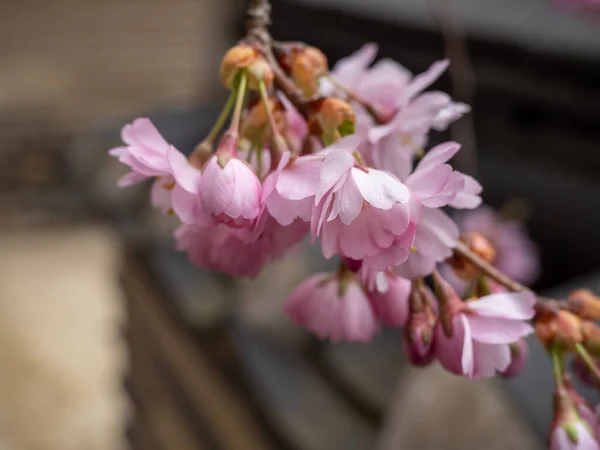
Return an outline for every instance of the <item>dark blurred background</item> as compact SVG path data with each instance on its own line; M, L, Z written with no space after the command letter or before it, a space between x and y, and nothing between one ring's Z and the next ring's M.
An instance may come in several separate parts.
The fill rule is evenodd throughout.
M243 33L245 2L236 0L5 0L0 11L0 449L259 449L419 449L540 448L549 422L551 379L544 353L533 343L531 361L519 381L469 383L441 372L436 366L418 372L403 362L399 333L389 332L367 346L318 344L290 325L280 311L283 298L304 275L328 266L308 247L253 281L236 281L192 268L172 247L173 220L150 209L147 185L120 191L114 184L124 169L105 152L118 143L120 126L138 116L149 116L168 140L188 153L211 126L226 94L217 77L220 57ZM498 208L517 197L526 207L527 226L541 253L542 275L535 288L556 296L583 283L600 291L600 78L600 19L555 7L545 0L274 0L272 33L278 40L303 40L324 50L332 63L370 41L379 43L379 57L393 58L417 74L436 60L450 55L453 67L435 86L472 105L473 112L446 133L432 136L432 143L452 137L477 156L456 161L466 171L478 170L486 203Z

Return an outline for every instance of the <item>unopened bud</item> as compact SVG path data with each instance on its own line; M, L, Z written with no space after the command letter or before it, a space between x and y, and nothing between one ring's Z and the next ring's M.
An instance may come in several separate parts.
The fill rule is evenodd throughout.
M583 342L582 325L581 319L575 315L567 311L561 310L555 315L550 315L541 317L536 320L535 328L536 334L541 343L547 348L558 345L559 347L567 349L573 349L575 344Z
M413 282L413 285L409 301L410 307L410 313L408 322L404 330L404 347L407 358L411 363L417 366L425 366L432 362L434 358L433 349L434 331L437 321L437 316L433 310L432 306L433 302L433 295L429 289L423 283Z
M435 297L437 298L439 306L439 318L445 335L449 338L451 338L453 333L452 324L453 316L465 307L464 303L462 302L452 286L435 270L432 275L434 284Z
M262 101L258 101L254 105L250 106L242 121L241 130L241 136L253 141L260 137L264 141L268 140L271 132L268 121L267 111L265 105ZM284 108L280 101L274 97L270 97L268 102L270 110L274 120L278 133L283 133L287 127L287 120Z
M476 232L462 233L459 240L469 247L469 249L487 262L493 262L496 256L496 251L487 238L486 238L481 234ZM465 258L459 255L455 255L446 261L454 270L455 274L459 277L465 279L472 279L476 278L480 275L480 271L478 268Z
M271 67L263 57L259 55L259 57L252 63L248 67L248 71L249 75L248 84L249 89L254 90L259 90L259 84L261 80L264 83L266 87L270 87L272 84L274 79L274 75L273 71Z
M234 78L240 69L247 68L259 58L258 52L252 46L241 44L235 46L228 51L223 58L220 71L221 79L226 88L230 88Z
M597 296L589 290L585 289L574 290L569 296L568 300L571 310L583 319L594 320L600 320L600 297Z
M527 342L523 339L521 339L514 343L510 344L511 361L507 369L499 375L506 377L513 377L520 373L524 366L528 358L529 351Z
M587 422L579 415L571 395L567 387L559 384L556 389L554 395L554 415L551 427L550 440L550 449L597 449L598 445L594 438L594 433Z
M313 47L305 47L294 51L290 57L290 66L291 75L295 83L303 92L306 97L311 97L317 93L319 84L318 83L319 78L328 72L327 58L321 51Z
M350 122L353 126L356 120L355 115L350 104L344 100L332 97L328 97L321 102L319 110L317 114L317 119L320 125L323 130L332 129L337 129L346 122Z

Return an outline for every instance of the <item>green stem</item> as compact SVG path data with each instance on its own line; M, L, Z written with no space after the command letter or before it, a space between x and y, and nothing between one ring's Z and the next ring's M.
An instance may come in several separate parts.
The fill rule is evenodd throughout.
M229 97L220 114L213 126L208 135L204 141L212 145L222 128L223 128L224 124L232 110L236 97L234 89L230 93Z
M578 355L579 355L586 365L586 366L594 376L598 384L600 384L600 370L587 350L581 343L576 343L575 348Z
M553 371L557 386L563 386L564 382L564 366L563 355L561 351L554 347L550 351L552 362L553 367Z
M270 105L267 89L265 84L263 80L259 80L259 88L261 99L265 108L268 123L272 133L272 141L274 149L280 156L287 150L281 147L282 140L277 129L276 123L271 110Z
M248 75L246 70L241 70L239 76L239 82L236 87L235 91L236 97L235 107L231 123L230 129L238 131L239 127L240 120L242 108L246 92L247 83Z

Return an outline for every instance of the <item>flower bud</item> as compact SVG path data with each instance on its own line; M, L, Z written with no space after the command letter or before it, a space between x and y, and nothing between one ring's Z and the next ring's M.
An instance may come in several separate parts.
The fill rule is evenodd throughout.
M567 311L561 310L555 315L548 315L536 318L535 328L536 334L541 343L547 348L556 345L570 350L574 348L575 344L583 342L582 323L579 317Z
M417 366L426 366L434 360L433 343L435 335L434 331L437 321L437 317L432 307L433 301L433 295L429 289L422 283L414 282L409 301L410 305L410 314L408 322L404 330L404 347L407 358L413 364Z
M585 289L574 290L569 296L568 300L571 310L583 319L596 320L600 320L600 297L597 296L589 290Z
M445 280L441 276L437 271L434 271L432 275L434 284L435 296L437 298L439 305L439 316L441 325L445 335L450 339L452 336L452 317L465 306L452 286Z
M351 105L347 102L341 99L331 97L327 97L321 104L317 119L323 129L336 129L342 125L346 120L354 124L356 119L353 111Z
M254 90L258 90L259 86L259 81L263 81L268 88L272 84L274 77L273 70L263 57L254 47L244 44L240 44L230 49L223 58L220 71L221 79L226 88L230 88L235 75L242 69L247 69L248 73L248 88Z
M220 71L221 80L225 86L225 87L230 88L233 79L239 70L250 66L259 56L258 52L252 47L248 45L241 44L235 46L228 51L223 58Z
M514 343L509 346L511 354L511 362L507 369L499 375L505 377L511 377L515 376L520 373L524 366L528 358L529 351L527 342L523 339L521 339Z
M259 55L259 57L252 63L248 67L248 71L249 75L248 84L249 89L259 91L259 82L263 81L266 87L270 87L272 84L274 79L274 75L273 71L271 67L263 57Z
M598 450L598 444L594 437L594 433L584 419L581 418L578 413L568 389L564 386L558 385L554 395L554 416L551 428L550 437L550 449L563 450L571 450L583 449Z
M306 97L311 97L318 92L318 82L319 78L328 72L327 58L321 51L313 47L304 47L293 52L290 58L290 69L291 75L295 83L303 92Z
M242 121L241 129L240 133L242 137L251 141L255 141L261 139L266 142L270 139L271 133L270 127L268 121L267 111L265 105L262 101L259 101L250 106ZM278 132L283 133L287 127L287 123L285 111L280 101L275 97L270 97L268 103Z
M486 261L492 263L496 256L496 251L487 238L477 232L462 233L459 240L468 246L470 250ZM477 278L480 274L480 270L464 257L454 255L446 261L454 270L455 274L459 277L467 280Z

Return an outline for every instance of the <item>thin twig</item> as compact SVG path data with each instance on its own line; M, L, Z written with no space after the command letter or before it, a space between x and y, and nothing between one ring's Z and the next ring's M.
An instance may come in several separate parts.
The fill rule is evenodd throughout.
M521 292L525 291L532 292L536 295L536 310L539 312L555 312L561 309L570 309L568 302L544 297L540 296L524 285L512 279L475 253L469 249L467 245L459 241L453 250L456 255L466 259L484 274L499 284L514 292Z

